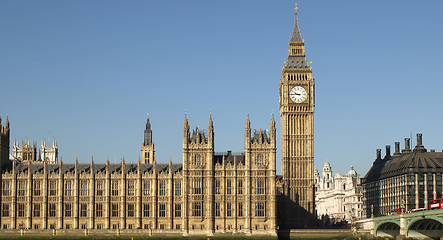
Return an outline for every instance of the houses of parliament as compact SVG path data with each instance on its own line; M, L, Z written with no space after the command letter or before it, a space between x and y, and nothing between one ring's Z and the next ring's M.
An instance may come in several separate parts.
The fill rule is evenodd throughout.
M284 65L279 84L279 103L281 123L281 176L276 176L276 125L273 115L268 126L263 126L267 131L251 129L249 115L245 119L244 138L244 153L225 152L220 154L214 152L214 123L211 115L206 130L191 128L186 115L183 124L183 159L181 164L174 164L170 159L168 164L158 164L155 157L154 141L150 119L147 119L142 146L142 155L136 164L127 164L123 158L119 164L91 159L89 164L79 164L78 159L69 163L57 158L56 149L45 147L52 160L36 153L36 145L14 143L14 154L10 158L10 124L8 118L3 126L0 119L1 195L0 199L1 209L0 225L2 229L150 229L168 232L176 232L184 235L197 234L231 233L276 235L278 229L300 228L307 227L315 217L313 169L313 140L314 82L312 70L305 58L305 45L299 29L296 8L294 28L289 43L288 58Z

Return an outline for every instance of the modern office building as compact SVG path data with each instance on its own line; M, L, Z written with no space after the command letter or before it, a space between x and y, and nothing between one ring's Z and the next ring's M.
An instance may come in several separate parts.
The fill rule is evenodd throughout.
M395 152L391 156L389 144L386 148L385 156L382 158L381 149L377 149L376 154L376 158L373 165L364 178L363 183L364 191L365 213L366 217L388 215L400 208L406 211L423 208L427 209L430 200L442 197L442 188L443 156L443 152L437 152L432 149L429 151L422 145L422 133L417 134L417 144L412 150L410 147L410 139L406 137L404 149L400 151L400 142L395 142Z

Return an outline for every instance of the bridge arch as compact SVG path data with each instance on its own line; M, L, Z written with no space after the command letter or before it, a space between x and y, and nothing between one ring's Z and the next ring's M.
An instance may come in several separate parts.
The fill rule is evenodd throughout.
M412 221L407 227L407 232L406 237L422 238L426 237L431 238L440 238L443 234L443 224L440 219L428 218L422 218L424 219L419 219L415 221Z
M400 234L400 227L397 223L391 222L385 222L378 226L375 231L375 236L378 237L395 237Z

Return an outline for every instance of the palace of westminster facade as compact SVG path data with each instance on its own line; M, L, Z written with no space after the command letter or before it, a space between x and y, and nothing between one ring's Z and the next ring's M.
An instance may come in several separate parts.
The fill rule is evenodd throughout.
M289 44L288 58L283 69L279 85L279 95L281 126L281 154L282 176L276 176L276 131L274 117L270 120L269 131L251 130L249 116L245 120L244 153L233 154L229 151L223 154L214 154L214 125L210 115L207 132L197 127L192 131L185 116L183 127L183 164L156 164L151 127L148 117L142 147L142 157L137 164L127 164L123 158L121 164L95 163L92 158L89 164L64 163L62 159L58 160L56 146L43 148L49 157L38 158L35 144L24 143L21 147L14 141L13 158L9 157L10 132L9 119L2 127L0 118L1 140L0 152L1 170L1 212L0 225L2 229L153 229L179 232L183 234L209 234L226 232L252 234L276 234L277 229L303 227L315 218L314 200L313 151L314 81L311 68L306 61L304 43L299 30L296 9L294 29Z

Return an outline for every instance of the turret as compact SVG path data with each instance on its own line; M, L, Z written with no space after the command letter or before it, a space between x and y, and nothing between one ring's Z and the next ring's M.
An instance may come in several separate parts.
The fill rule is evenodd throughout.
M146 164L152 164L154 157L155 152L154 149L154 144L152 140L152 133L150 121L149 117L149 113L148 115L146 126L146 128L144 132L144 141L142 145L142 153L143 163Z
M90 172L93 176L94 175L94 171L95 173L94 168L94 163L93 156L91 157L90 168Z
M247 114L247 117L245 125L245 150L250 148L251 142L251 130L250 123L249 114Z
M141 175L141 161L139 156L137 163L137 174L140 175Z
M79 162L78 161L78 156L76 156L75 167L75 175L77 176L79 172L78 169L79 171L78 166Z
M190 129L187 117L187 114L185 114L185 116L183 126L183 147L184 149L188 147L189 140L190 134L189 128Z
M269 134L270 142L275 148L276 144L276 132L275 123L276 125L274 118L274 114L272 114L271 121L269 128Z
M173 174L172 169L172 159L170 154L169 165L169 174L172 175Z
M146 146L151 145L152 143L152 133L151 126L150 122L149 115L148 116L146 126L144 133L144 141L143 145Z
M210 114L210 116L208 124L208 142L212 147L213 149L214 145L214 129L212 117L212 114Z
M125 158L123 157L121 161L121 163L122 175L124 175L125 171L125 164L126 166L125 162Z
M9 134L9 125L10 125L8 117L8 115L5 123L5 129Z
M109 175L110 173L110 165L109 156L107 157L106 166L106 174Z

